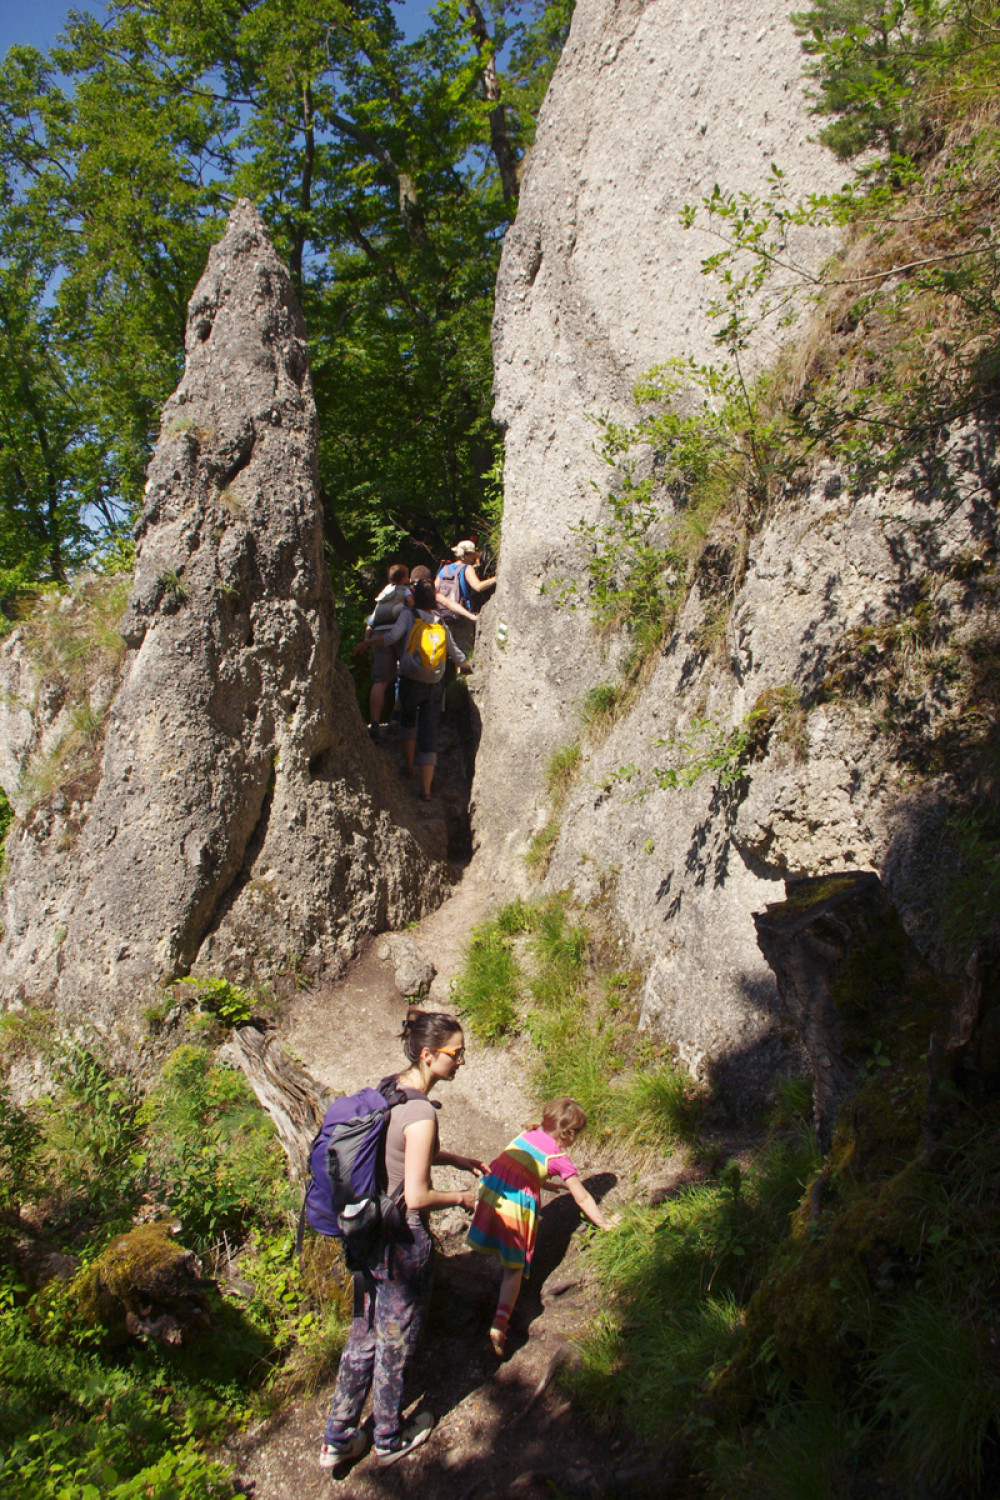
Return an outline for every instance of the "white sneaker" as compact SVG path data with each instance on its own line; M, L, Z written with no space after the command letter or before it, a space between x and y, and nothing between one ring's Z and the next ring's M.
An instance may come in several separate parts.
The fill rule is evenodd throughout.
M358 1429L340 1447L323 1441L318 1465L324 1469L332 1469L342 1462L349 1462L358 1459L367 1451L369 1440L368 1433L363 1429Z
M404 1426L401 1432L399 1445L391 1449L382 1449L376 1443L375 1452L380 1466L385 1467L394 1463L418 1447L429 1437L434 1425L434 1417L427 1411L420 1413Z

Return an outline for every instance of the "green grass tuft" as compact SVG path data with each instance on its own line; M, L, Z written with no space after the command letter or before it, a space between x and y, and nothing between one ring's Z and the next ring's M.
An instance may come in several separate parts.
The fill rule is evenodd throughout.
M520 973L509 935L497 922L486 922L473 929L461 973L455 985L455 1006L477 1038L491 1044L516 1031L519 1026Z
M543 878L548 869L562 826L560 820L552 818L537 832L530 839L528 848L523 857L525 864L539 880Z
M579 770L582 757L582 753L579 741L573 741L557 750L550 758L546 770L546 784L555 812L561 812L571 786Z
M611 1091L608 1110L609 1124L616 1136L634 1148L667 1151L675 1144L690 1144L697 1140L703 1109L703 1099L687 1074L668 1063L652 1071L639 1071L629 1076L618 1090Z

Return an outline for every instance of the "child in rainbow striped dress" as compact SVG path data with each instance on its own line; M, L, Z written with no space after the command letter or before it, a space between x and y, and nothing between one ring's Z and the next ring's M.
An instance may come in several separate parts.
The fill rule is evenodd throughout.
M545 1105L540 1126L530 1127L515 1138L493 1163L480 1185L477 1205L467 1238L474 1249L498 1256L504 1268L497 1308L489 1334L496 1355L504 1354L509 1320L524 1278L528 1278L536 1240L540 1189L546 1177L559 1177L585 1216L601 1230L611 1230L618 1220L604 1216L593 1197L582 1185L576 1168L566 1152L587 1123L585 1111L573 1099L562 1097Z

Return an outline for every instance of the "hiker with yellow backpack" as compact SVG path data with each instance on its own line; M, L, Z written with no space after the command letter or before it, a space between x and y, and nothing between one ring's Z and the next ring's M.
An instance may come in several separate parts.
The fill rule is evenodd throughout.
M402 739L408 774L417 765L420 771L419 799L429 803L437 755L437 733L443 693L442 681L448 659L454 661L460 672L468 673L472 668L437 612L434 585L422 579L413 586L413 604L402 611L396 623L383 639L388 647L399 643L399 671Z

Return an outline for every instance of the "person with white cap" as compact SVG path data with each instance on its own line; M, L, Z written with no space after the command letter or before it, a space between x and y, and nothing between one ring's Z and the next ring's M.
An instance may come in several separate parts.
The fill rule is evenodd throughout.
M474 608L478 608L478 596L495 585L496 577L481 578L478 571L480 552L472 540L459 541L451 550L457 561L442 564L434 583L439 606L447 600L447 609L442 609L442 616L455 633L463 650L471 650L474 642L474 629L463 623L471 616L474 623ZM460 624L456 610L460 612L464 622Z
M451 549L459 564L464 564L464 570L460 575L460 587L464 601L469 608L472 602L472 596L469 590L479 594L494 586L497 580L495 576L484 579L480 578L478 571L480 560L480 551L471 540L462 540Z

